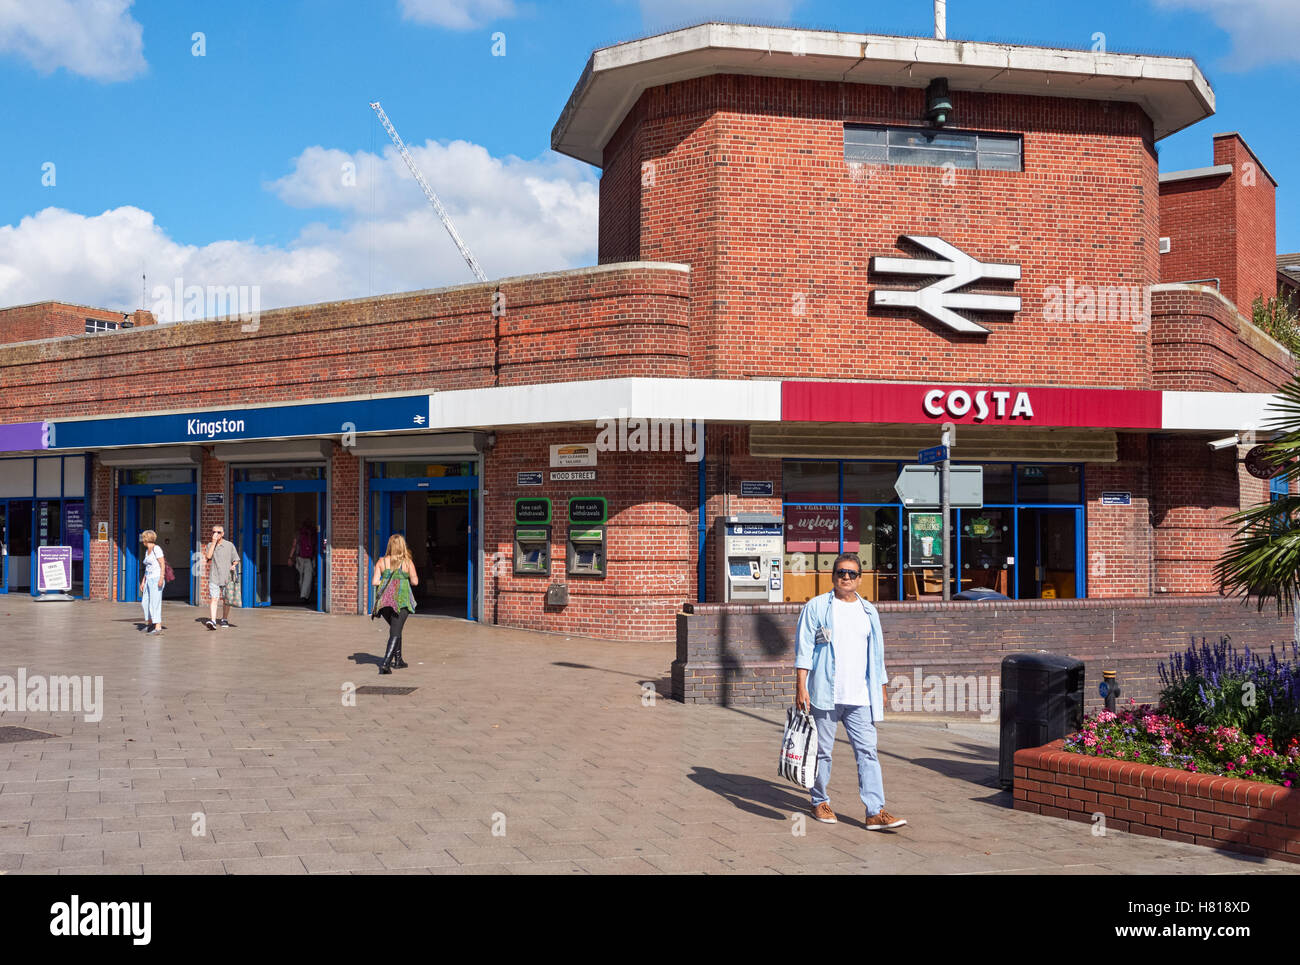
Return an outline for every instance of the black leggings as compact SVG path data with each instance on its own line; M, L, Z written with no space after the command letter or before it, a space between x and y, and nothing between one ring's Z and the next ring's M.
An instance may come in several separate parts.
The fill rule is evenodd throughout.
M396 640L400 646L404 624L409 616L411 611L404 609L394 611L393 607L383 607L380 612L382 616L388 624L390 629L389 640Z

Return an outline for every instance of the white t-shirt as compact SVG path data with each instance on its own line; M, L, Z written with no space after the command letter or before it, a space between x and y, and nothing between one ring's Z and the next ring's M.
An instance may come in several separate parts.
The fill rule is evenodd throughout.
M845 603L835 596L832 600L833 643L835 660L835 703L853 706L870 706L870 698L866 681L867 665L871 626L869 617L858 598Z
M155 543L152 553L146 551L144 562L145 571L144 578L148 581L156 583L159 577L159 571L160 565L158 560L164 557L163 550Z

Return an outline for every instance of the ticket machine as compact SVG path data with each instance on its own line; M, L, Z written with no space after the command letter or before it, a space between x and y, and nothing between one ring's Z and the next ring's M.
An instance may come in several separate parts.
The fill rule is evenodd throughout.
M716 519L716 530L722 602L781 602L783 598L783 522L781 516L766 514L740 514Z

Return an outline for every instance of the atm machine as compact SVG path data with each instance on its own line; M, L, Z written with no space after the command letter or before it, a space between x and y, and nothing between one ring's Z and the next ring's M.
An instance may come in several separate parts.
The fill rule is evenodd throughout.
M716 543L719 562L719 581L723 602L783 602L783 519L780 515L762 514L737 514L716 520Z

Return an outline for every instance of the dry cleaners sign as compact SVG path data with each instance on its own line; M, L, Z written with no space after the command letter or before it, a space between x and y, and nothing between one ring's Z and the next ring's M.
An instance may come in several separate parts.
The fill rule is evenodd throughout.
M1021 308L1020 296L963 293L956 290L981 280L1015 281L1021 278L1021 270L1019 264L983 263L939 238L927 236L904 236L907 240L940 256L941 260L929 259L906 259L876 256L871 258L870 269L875 274L939 277L921 289L873 289L869 303L874 306L913 307L957 332L986 334L990 331L952 310L960 308L981 311L1018 312Z

